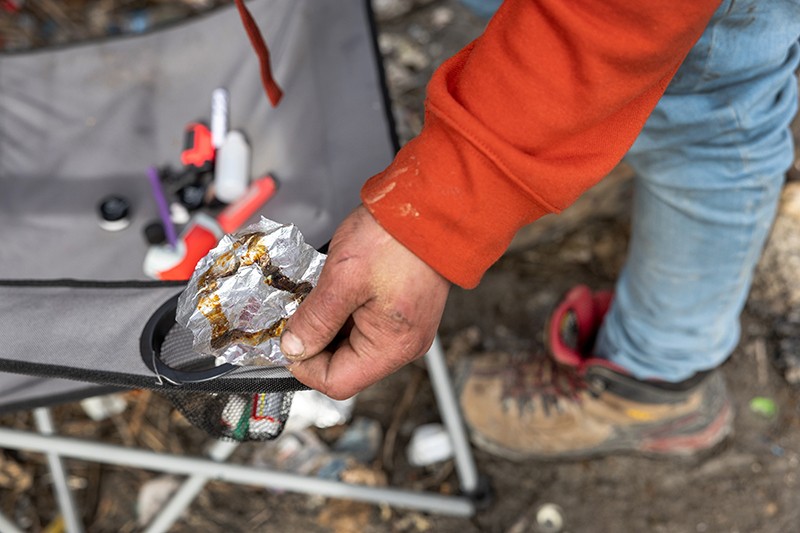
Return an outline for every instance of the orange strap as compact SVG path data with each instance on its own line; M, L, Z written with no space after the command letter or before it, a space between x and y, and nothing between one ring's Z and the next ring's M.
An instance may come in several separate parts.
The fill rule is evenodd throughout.
M246 31L250 40L251 44L259 59L261 72L262 83L269 99L273 107L277 106L283 95L282 91L274 79L271 72L269 51L262 35L251 14L245 5L244 0L235 0L235 3Z

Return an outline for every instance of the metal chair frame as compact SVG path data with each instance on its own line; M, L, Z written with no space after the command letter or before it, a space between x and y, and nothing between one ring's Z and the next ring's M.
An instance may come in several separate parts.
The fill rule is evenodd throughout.
M438 514L465 517L473 516L484 493L438 336L424 358L443 423L450 437L454 451L454 461L460 489L460 495L447 496L435 493L395 488L375 488L283 472L271 469L224 463L239 444L226 441L216 441L208 452L208 457L190 457L58 436L48 406L33 410L37 432L0 428L0 448L34 451L46 454L59 509L69 533L84 532L68 483L63 459L67 458L143 469L188 477L182 485L151 522L145 531L151 533L168 531L195 499L209 479L307 494L348 499ZM0 532L23 533L12 521L0 514Z

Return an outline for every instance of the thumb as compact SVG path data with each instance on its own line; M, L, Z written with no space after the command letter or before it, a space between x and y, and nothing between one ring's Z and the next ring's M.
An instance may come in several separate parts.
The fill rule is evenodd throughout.
M338 283L331 283L323 270L318 284L310 293L287 322L286 328L281 336L280 349L290 362L305 360L316 355L332 342L347 320L359 304L356 297L357 291L353 290L340 279Z

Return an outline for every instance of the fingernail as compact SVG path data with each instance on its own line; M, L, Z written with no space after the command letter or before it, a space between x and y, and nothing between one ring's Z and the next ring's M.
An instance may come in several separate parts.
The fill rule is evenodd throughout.
M297 360L302 358L305 353L305 349L301 339L290 331L285 331L281 337L280 348L284 355L291 360Z

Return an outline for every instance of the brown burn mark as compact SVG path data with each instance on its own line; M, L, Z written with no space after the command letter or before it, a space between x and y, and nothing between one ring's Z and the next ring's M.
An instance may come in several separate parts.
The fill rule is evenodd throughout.
M272 263L266 247L260 240L265 234L257 232L243 235L235 241L232 250L218 257L200 277L198 281L198 291L199 295L197 308L208 320L212 329L211 348L218 349L234 343L240 343L255 346L271 338L279 337L285 328L287 317L280 318L268 327L258 331L250 332L238 329L231 329L230 323L224 313L217 290L221 279L234 275L241 267L256 264L261 270L265 278L265 282L275 288L292 294L298 303L303 301L313 288L312 283L294 281L283 273L280 268ZM240 258L234 253L242 247L247 248Z
M250 332L239 329L229 330L218 336L212 336L211 343L211 347L215 349L223 348L232 344L246 344L251 346L255 346L262 343L271 338L276 338L280 336L285 328L287 318L283 317L275 322L267 328L254 332Z

